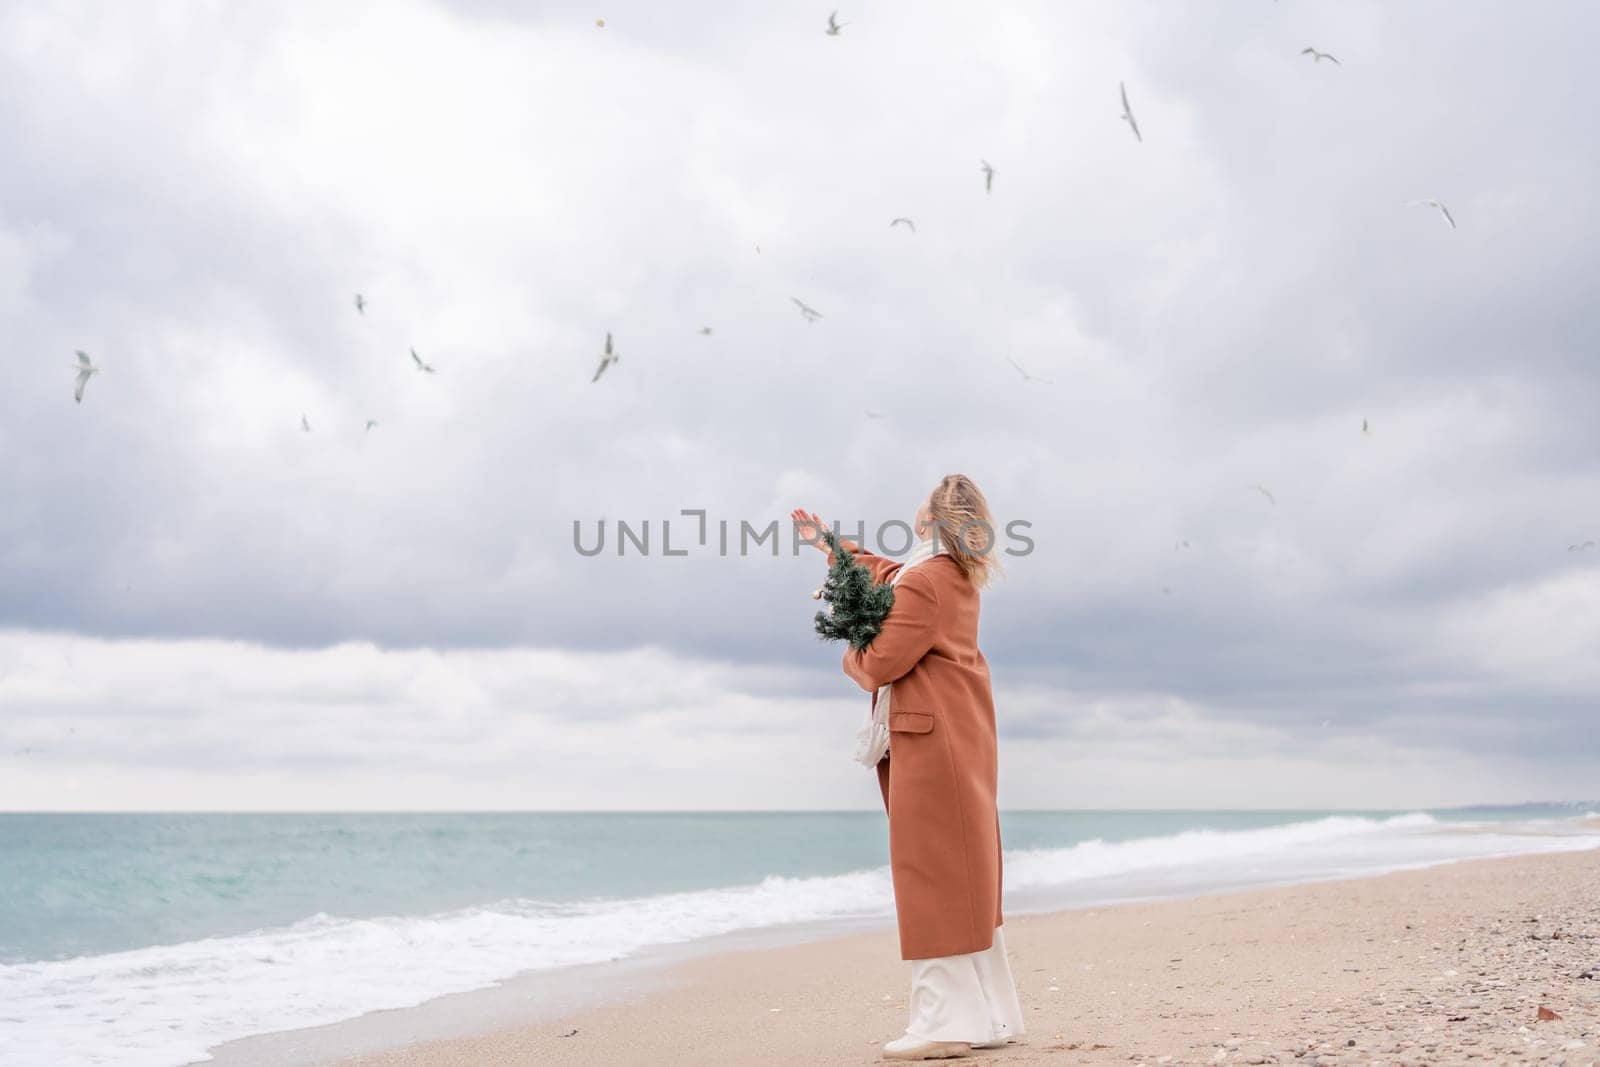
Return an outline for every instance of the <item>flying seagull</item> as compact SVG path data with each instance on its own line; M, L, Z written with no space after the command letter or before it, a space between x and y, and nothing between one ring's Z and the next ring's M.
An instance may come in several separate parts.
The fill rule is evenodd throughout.
M600 362L591 380L591 384L598 381L609 365L617 361L620 357L614 352L612 334L608 330L604 351L601 357Z
M713 328L709 326L703 326L699 331L700 335L709 336L713 334Z
M435 373L435 369L430 365L423 361L421 357L417 354L414 348L410 348L410 354L418 370L428 373Z
M305 414L302 414L301 423L301 428L303 432L309 433L311 429L309 422Z
M371 429L379 424L378 420L369 418L366 422L364 432L370 432Z
M1259 492L1275 507L1275 498L1271 492L1262 485L1257 484L1246 487Z
M800 312L807 322L813 322L822 317L821 313L810 307L802 301L795 297L791 297L792 302L799 308Z
M986 193L992 192L992 183L995 172L995 168L986 160L980 160L981 169L985 177L985 183Z
M870 410L866 410L865 413L867 418L872 419L882 419L886 417L885 413Z
M74 396L76 402L81 403L86 385L91 376L99 372L99 368L92 364L89 357L84 351L76 350L77 363L73 365L77 371Z
M1189 543L1186 539L1175 542L1174 551L1177 551L1181 549L1187 549L1190 547Z
M1305 47L1300 54L1305 55L1311 55L1315 63L1320 63L1324 58L1330 61L1335 65L1341 65L1335 56L1329 53L1320 52L1311 47Z
M367 302L361 293L356 293L354 299L354 305L359 314L364 315L364 309Z
M890 225L891 229L897 225L904 224L914 233L916 232L916 226L913 220L907 217L897 217L891 221Z
M1600 547L1600 543L1592 540L1588 540L1582 543L1569 546L1568 552L1579 552L1586 551L1592 548Z
M1128 122L1138 141L1142 144L1142 136L1129 104L1124 84L1119 81L1119 91L1121 96L1122 110L1121 118Z
M1362 434L1369 434L1369 429L1368 420L1364 418L1362 424Z
M1404 206L1431 206L1441 212L1445 220L1453 230L1457 228L1452 216L1446 207L1435 198L1425 198L1405 202Z
M1007 359L1011 364L1021 375L1025 382L1037 381L1046 384L1054 384L1052 380L1041 378L1030 374L1019 364L1015 360L1008 356Z
M830 13L828 21L828 27L826 31L826 35L833 36L839 36L842 28L849 23L841 23L837 22L837 9Z

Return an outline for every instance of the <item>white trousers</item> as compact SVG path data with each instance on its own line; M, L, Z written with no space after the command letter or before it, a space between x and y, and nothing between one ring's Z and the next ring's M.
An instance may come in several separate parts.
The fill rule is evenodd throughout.
M957 1041L978 1044L1024 1034L1022 1014L1008 961L1000 926L995 928L992 947L976 953L912 960L909 1036L931 1041Z

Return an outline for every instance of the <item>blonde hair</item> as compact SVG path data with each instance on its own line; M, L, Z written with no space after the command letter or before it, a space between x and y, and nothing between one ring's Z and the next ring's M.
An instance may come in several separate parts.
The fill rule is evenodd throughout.
M963 474L951 474L945 476L929 495L928 505L934 525L936 544L948 552L971 583L978 588L987 587L1000 569L998 554L998 536L988 504L982 492L970 478Z

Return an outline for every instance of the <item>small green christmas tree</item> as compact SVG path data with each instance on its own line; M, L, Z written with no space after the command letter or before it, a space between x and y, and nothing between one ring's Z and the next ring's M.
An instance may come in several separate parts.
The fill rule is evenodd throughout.
M841 546L835 533L823 530L821 537L834 554L827 579L816 595L828 602L831 610L815 614L815 629L823 640L845 640L857 651L865 649L879 633L894 600L892 585L875 583L870 572L855 560L854 555Z

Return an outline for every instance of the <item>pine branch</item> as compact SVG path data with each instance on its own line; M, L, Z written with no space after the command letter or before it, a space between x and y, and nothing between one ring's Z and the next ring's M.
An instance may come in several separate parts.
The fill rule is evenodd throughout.
M892 585L875 583L866 567L856 562L854 555L842 547L835 533L823 530L821 537L832 551L834 558L821 591L822 597L830 606L827 612L818 612L814 619L816 632L824 640L845 640L857 651L865 649L879 633L894 600Z

